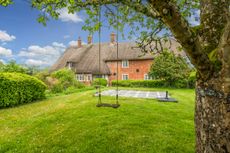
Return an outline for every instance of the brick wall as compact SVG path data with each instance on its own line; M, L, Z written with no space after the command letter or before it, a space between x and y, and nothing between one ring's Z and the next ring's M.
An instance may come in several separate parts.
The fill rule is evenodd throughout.
M144 80L144 74L148 74L148 73L150 70L151 65L153 61L154 60L137 60L133 61L129 61L129 67L127 68L122 68L122 61L119 61L118 64L118 80L122 80L122 74L128 74L129 78L129 80ZM109 78L109 82L113 81L111 80L116 80L116 75L113 75L117 73L117 62L115 61L108 61L107 64L110 70L111 74L111 76Z

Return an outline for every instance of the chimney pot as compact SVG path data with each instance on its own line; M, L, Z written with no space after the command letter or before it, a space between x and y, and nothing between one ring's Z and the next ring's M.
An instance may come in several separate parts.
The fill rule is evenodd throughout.
M88 38L88 44L92 44L92 35L89 35Z
M111 43L115 43L116 41L116 35L113 31L110 35Z
M79 48L82 47L82 41L80 36L78 39L78 46Z

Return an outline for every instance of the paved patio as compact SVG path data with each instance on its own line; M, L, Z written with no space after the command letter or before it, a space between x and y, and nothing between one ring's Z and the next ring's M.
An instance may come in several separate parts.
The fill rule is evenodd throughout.
M166 92L157 92L143 91L127 90L119 90L118 95L122 97L127 97L142 98L148 98L152 99L161 98L165 98L166 96ZM102 95L107 96L116 96L116 90L105 90L107 91L103 91L102 94Z

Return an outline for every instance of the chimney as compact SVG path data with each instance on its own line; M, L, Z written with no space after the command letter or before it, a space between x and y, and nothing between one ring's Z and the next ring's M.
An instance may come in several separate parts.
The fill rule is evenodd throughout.
M79 48L82 47L82 41L80 36L78 39L78 46Z
M116 41L116 35L113 31L110 35L110 37L111 43L115 43Z
M88 44L92 44L92 35L89 35L88 38Z

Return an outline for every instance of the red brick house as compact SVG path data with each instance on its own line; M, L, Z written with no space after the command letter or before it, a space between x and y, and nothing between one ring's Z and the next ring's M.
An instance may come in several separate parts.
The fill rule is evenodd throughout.
M140 49L135 47L135 43L129 42L119 43L118 51L118 60L117 57L117 45L115 39L115 35L113 32L110 36L110 42L106 43L101 43L100 64L99 63L99 44L92 44L92 37L88 37L88 45L82 45L80 38L78 41L78 46L72 47L67 48L65 52L51 68L51 71L53 71L66 67L73 70L76 74L76 79L87 84L90 84L94 78L98 78L101 77L107 79L109 83L113 80L116 80L117 76L117 61L118 63L118 80L146 80L150 79L148 75L151 66L153 62L154 56L149 53L143 55ZM100 71L98 70L100 65Z

